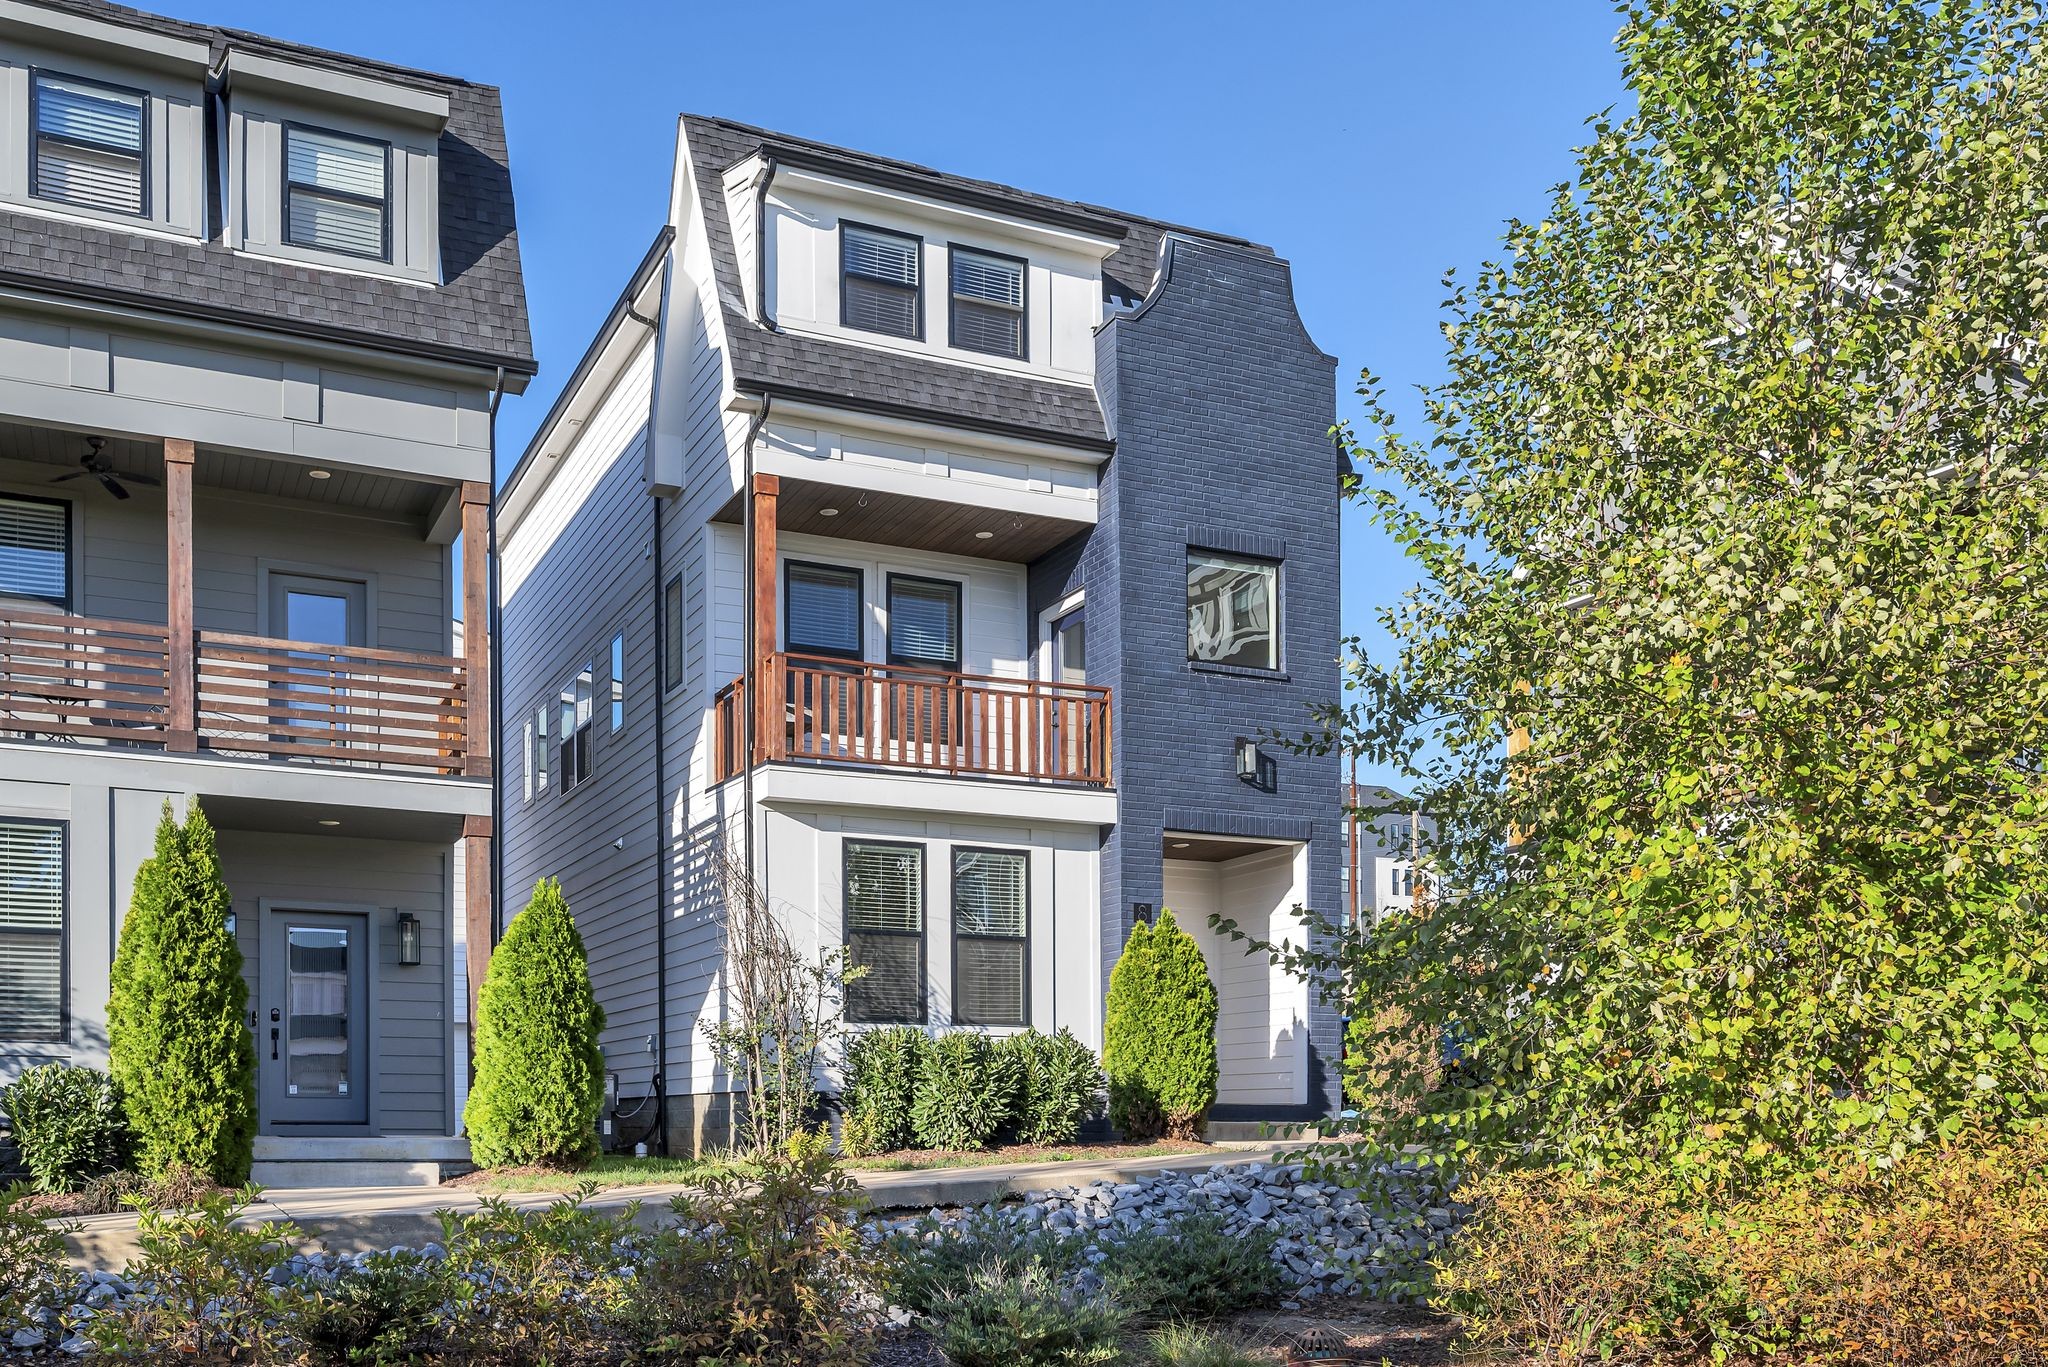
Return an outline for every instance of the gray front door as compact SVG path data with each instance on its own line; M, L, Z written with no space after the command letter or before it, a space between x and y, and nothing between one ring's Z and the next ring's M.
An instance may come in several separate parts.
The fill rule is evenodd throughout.
M258 1037L261 1116L265 1127L307 1125L346 1126L367 1124L368 918L362 913L273 910L267 913L262 950L262 999Z

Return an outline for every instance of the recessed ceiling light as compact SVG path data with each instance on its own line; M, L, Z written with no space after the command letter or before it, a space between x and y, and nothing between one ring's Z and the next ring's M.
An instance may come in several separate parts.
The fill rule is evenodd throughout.
M324 827L337 827L342 823L337 819L319 819L318 824Z
M987 540L993 538L995 532L985 530L975 532L975 538L979 540Z
M307 470L308 477L314 480L326 480L331 478L331 472L325 469L316 469Z
M833 517L838 515L840 510L835 507L820 508L820 516L827 517Z
M1182 849L1186 849L1190 847L1190 842L1184 841L1172 842L1171 848L1178 850Z

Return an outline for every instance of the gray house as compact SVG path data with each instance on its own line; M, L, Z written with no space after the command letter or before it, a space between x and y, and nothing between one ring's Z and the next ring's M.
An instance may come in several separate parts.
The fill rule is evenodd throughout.
M1219 1120L1302 1118L1333 1106L1339 1023L1302 984L1207 928L1212 913L1274 936L1301 935L1296 906L1338 913L1343 826L1335 757L1298 755L1263 738L1302 730L1338 693L1338 456L1331 446L1335 368L1298 321L1288 264L1260 245L718 120L681 119L669 217L499 498L505 886L559 876L590 948L618 1100L614 1138L684 1149L720 1137L733 1097L700 1028L727 1013L720 869L740 860L800 950L844 947L867 971L843 1002L848 1021L998 1032L1065 1027L1099 1049L1108 974L1133 925L1170 905L1202 942L1221 999Z
M487 571L494 407L533 373L499 99L493 88L85 0L0 0L0 1073L48 1059L102 1061L109 966L135 874L165 803L200 802L216 826L247 970L259 1072L259 1181L429 1178L459 1151L448 980L457 917L489 943L492 789ZM455 643L448 605L479 628Z

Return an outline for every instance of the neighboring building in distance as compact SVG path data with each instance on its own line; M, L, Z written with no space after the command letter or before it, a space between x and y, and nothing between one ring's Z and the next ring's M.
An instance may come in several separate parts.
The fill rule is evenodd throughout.
M11 0L0 7L0 1051L7 1074L40 1060L104 1061L109 966L134 877L165 804L199 800L215 825L247 972L259 1070L259 1181L335 1181L351 1163L356 1177L421 1178L459 1153L448 990L452 929L465 914L488 935L492 796L487 632L452 640L449 603L486 621L493 406L533 372L498 92L485 86L87 0ZM457 881L456 841L468 831L469 878Z
M1356 822L1357 867L1360 879L1356 900L1352 897L1353 857L1347 843L1344 873L1345 911L1355 924L1370 926L1389 911L1410 909L1415 903L1418 887L1427 895L1427 873L1423 872L1418 885L1418 869L1427 869L1427 846L1435 827L1403 794L1381 785L1361 785L1349 794L1348 808L1375 814Z
M698 1027L724 1012L719 851L738 850L804 952L842 945L869 971L847 993L850 1021L992 1030L1067 1028L1099 1048L1107 976L1135 920L1170 905L1204 945L1221 994L1221 1119L1325 1114L1334 1101L1339 1022L1302 985L1207 928L1216 912L1255 932L1297 933L1296 905L1338 912L1344 822L1332 805L1338 761L1258 743L1270 731L1299 734L1338 693L1338 454L1331 445L1335 364L1303 331L1286 262L1250 243L708 118L681 119L669 218L500 496L504 694L505 884L514 902L542 875L561 878L589 948L622 1109L662 1088L672 1149L718 1139L731 1101Z

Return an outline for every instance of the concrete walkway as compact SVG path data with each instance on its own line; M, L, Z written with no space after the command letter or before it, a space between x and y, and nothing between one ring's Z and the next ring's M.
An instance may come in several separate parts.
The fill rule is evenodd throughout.
M1219 1143L1206 1152L1108 1160L1032 1163L918 1171L854 1173L876 1210L908 1211L975 1204L1007 1197L1106 1180L1122 1182L1169 1171L1201 1171L1220 1163L1249 1164L1303 1148L1302 1143ZM436 1211L473 1212L487 1194L465 1187L268 1188L238 1224L291 1220L304 1232L303 1244L326 1252L352 1253L423 1244L442 1237ZM127 1212L65 1220L67 1252L79 1268L119 1270L135 1256L137 1216ZM594 1210L615 1210L641 1200L643 1223L665 1216L670 1198L690 1188L681 1183L604 1188L587 1204ZM561 1198L559 1193L501 1194L512 1205L523 1208L541 1207Z

